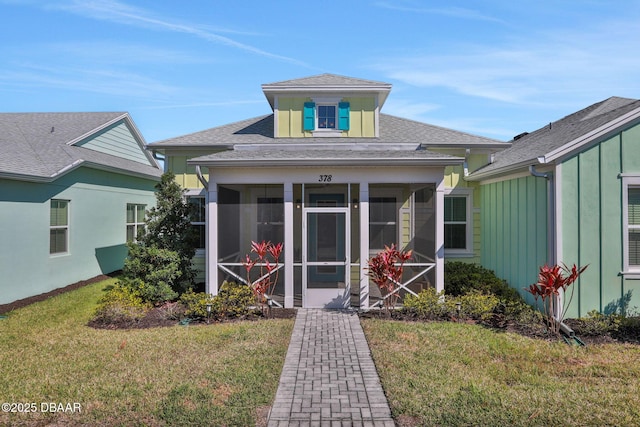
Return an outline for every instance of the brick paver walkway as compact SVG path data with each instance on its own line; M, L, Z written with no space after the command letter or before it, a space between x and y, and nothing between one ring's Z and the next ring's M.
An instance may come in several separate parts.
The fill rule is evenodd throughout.
M362 329L357 314L351 311L299 309L275 400L269 416L268 427L308 426L338 426L395 427L387 400L384 394Z

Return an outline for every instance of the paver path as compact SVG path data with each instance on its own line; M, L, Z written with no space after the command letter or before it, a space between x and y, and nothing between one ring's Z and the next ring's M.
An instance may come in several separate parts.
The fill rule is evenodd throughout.
M309 426L376 426L390 427L395 426L386 397L383 392L357 313L343 310L299 309L275 400L269 416L268 427Z

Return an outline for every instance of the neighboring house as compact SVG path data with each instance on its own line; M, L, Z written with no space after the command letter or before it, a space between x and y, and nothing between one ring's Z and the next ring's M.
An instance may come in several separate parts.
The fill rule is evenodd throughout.
M607 312L640 306L640 192L640 100L613 97L549 124L534 132L520 135L511 141L512 147L496 154L492 163L472 173L467 179L480 184L482 264L491 269L527 296L521 289L535 283L539 266L546 264L565 263L569 265L589 266L576 284L568 315L572 317L583 316L592 310Z
M3 244L0 253L0 305L36 295L105 273L121 270L127 252L126 241L135 237L137 228L144 226L144 210L155 204L154 187L162 173L153 157L144 148L144 139L127 113L2 113L0 117L0 218Z
M392 242L402 249L414 251L414 258L405 269L405 286L414 292L428 286L443 290L444 258L479 262L481 258L479 185L463 180L465 170L485 165L495 152L510 147L507 143L383 114L381 110L391 90L389 84L328 74L262 85L262 90L274 113L151 144L147 148L166 156L165 168L174 172L179 183L186 189L189 200L201 208L195 226L201 231L201 242L195 260L208 291L215 294L224 279L247 280L241 261L251 250L251 241L267 241L285 243L274 300L285 307L369 307L380 302L384 295L370 285L366 260ZM258 279L257 266L252 279Z

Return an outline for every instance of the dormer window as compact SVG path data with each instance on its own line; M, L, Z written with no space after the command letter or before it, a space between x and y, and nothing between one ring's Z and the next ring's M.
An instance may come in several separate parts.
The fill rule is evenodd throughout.
M317 129L336 129L336 105L318 105L317 109L318 113L318 118Z
M338 99L314 99L314 102L305 102L304 107L304 130L314 132L314 136L333 136L342 131L349 130L350 120L349 121L350 111L350 106L349 102L343 102ZM330 135L322 135L330 132L335 131Z

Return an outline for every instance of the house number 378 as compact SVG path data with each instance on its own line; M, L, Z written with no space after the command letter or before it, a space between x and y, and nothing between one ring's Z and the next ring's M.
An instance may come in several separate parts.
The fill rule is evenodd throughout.
M332 180L332 175L319 175L319 179L318 182L331 182Z

